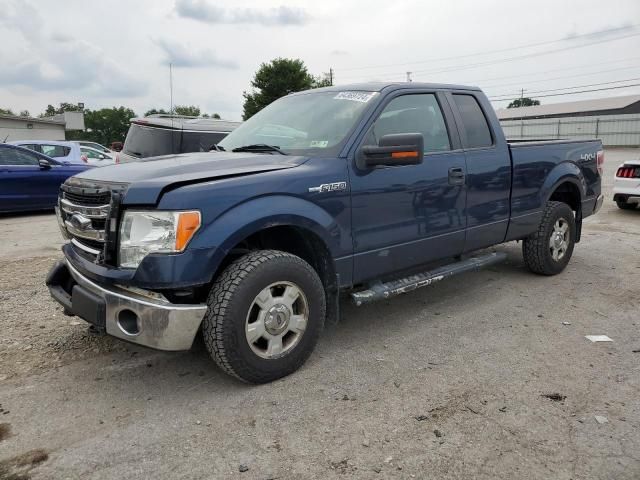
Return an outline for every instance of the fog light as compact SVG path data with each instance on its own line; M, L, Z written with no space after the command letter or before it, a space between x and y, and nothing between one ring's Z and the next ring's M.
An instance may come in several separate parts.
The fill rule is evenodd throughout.
M126 309L122 309L117 315L117 323L120 328L125 334L133 336L140 334L139 316L133 311Z

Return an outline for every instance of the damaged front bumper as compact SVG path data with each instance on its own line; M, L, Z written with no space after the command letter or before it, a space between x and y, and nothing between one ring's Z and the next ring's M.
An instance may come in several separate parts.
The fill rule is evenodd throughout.
M59 261L52 268L47 278L46 283L53 298L64 307L66 314L77 316L112 336L134 343L160 350L188 350L191 346L207 309L206 304L174 304L165 299L162 295L141 290L136 290L115 286L102 286L85 277L67 261Z

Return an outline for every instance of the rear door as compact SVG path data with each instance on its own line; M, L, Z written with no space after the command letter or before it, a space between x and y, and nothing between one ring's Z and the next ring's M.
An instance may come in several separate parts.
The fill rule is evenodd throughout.
M467 231L464 252L471 251L503 242L505 238L510 215L511 173L511 162L507 144L502 134L491 127L490 116L490 104L480 92L472 91L447 93L459 129L466 160L466 185L467 189L466 204L466 221Z
M416 266L438 259L458 255L463 251L466 219L464 177L466 170L464 153L459 147L459 141L447 102L442 93L414 91L410 93L400 91L387 98L377 110L359 146L376 145L383 135L399 133L420 133L424 136L425 153L422 164L388 167L360 168L354 159L350 177L352 200L352 230L354 241L354 282L359 282Z

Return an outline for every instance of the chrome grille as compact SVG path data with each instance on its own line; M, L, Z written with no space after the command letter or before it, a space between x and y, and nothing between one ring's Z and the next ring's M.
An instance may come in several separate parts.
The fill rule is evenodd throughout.
M61 188L58 205L58 210L61 222L69 236L72 244L79 254L94 261L99 262L104 253L107 234L105 229L111 210L111 191L105 187L77 185L77 178L73 184L64 183Z

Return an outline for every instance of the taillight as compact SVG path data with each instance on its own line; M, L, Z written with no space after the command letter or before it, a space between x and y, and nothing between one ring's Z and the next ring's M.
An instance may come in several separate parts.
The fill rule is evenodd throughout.
M597 152L597 169L600 176L604 175L603 174L604 158L604 152L605 151L601 150Z
M638 175L638 171L640 171L640 169L636 169L635 167L625 166L623 166L618 169L616 173L616 177L623 178L634 178Z

